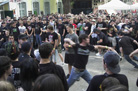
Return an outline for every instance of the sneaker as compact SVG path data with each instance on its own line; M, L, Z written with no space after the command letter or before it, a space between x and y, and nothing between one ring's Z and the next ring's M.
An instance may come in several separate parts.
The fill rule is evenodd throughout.
M101 56L99 52L95 55L97 56Z
M120 60L121 62L123 58L120 56Z
M138 66L133 67L137 69L138 69Z
M71 74L67 74L66 79L68 79L70 75Z
M62 62L62 66L64 66L64 62Z
M62 51L66 50L64 49L63 47Z
M80 81L80 77L76 80L79 81Z

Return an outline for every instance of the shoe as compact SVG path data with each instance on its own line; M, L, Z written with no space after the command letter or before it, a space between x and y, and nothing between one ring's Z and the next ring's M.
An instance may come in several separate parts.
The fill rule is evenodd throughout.
M65 65L63 61L62 64L63 67Z
M66 50L64 49L63 47L62 51Z
M71 74L67 74L66 79L68 79L70 75Z
M80 78L78 78L77 81L80 81Z
M122 61L122 57L120 55L120 61Z
M95 55L97 56L101 56L99 52Z
M133 67L137 69L138 69L138 66Z

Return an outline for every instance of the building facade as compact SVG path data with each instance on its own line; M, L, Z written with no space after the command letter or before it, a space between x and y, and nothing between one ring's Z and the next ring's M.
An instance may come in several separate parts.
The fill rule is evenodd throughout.
M4 10L4 11L6 10L13 11L14 18L15 17L19 18L18 17L28 16L33 14L38 15L45 15L58 12L59 13L63 13L63 9L62 0L2 0L2 1L0 0L1 1L0 4L0 11Z

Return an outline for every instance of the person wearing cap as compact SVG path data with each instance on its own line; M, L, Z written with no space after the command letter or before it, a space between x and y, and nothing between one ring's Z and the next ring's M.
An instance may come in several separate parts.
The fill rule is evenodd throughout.
M11 21L10 34L10 35L14 35L15 42L16 41L18 41L18 37L20 34L20 32L17 26L15 25L17 24L14 20L12 23Z
M89 34L90 40L90 44L95 45L97 44L97 35L98 34L94 33L94 29L96 28L96 20L94 19L92 19L91 25L92 23L91 28L91 33Z
M5 36L5 32L9 30L8 29L6 26L6 22L2 22L2 26L0 27L0 31L3 37Z
M22 35L19 35L18 39L19 45L20 50L21 48L21 46L23 42L27 42L28 36L24 34L20 34Z
M24 52L22 50L22 46L21 45L25 42L27 42L28 36L24 34L22 36L21 34L18 38L19 46L20 53ZM31 49L31 53L30 54L32 58L35 58L33 46Z
M105 72L105 73L101 75L97 75L93 77L87 89L87 91L100 91L100 86L104 79L108 77L113 77L119 80L120 84L121 84L127 87L128 88L129 88L128 84L128 80L126 76L123 74L119 74L120 70L121 70L119 65L120 57L116 52L112 51L107 51L109 52L106 52L103 58L103 65Z
M8 77L12 72L12 64L10 58L6 56L0 56L0 81L7 81Z
M111 20L108 26L108 32L107 30L108 39L114 49L115 49L117 43L116 40L116 35L118 31L116 27L115 21L113 20Z
M21 48L23 52L21 53L20 54L18 58L19 61L22 61L26 59L27 58L31 58L30 54L31 52L31 43L29 42L24 42L23 44L22 42Z

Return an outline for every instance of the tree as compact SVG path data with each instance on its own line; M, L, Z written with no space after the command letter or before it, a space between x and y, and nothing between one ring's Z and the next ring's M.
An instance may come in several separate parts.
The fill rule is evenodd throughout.
M62 0L63 4L63 8L64 14L71 13L71 0Z

